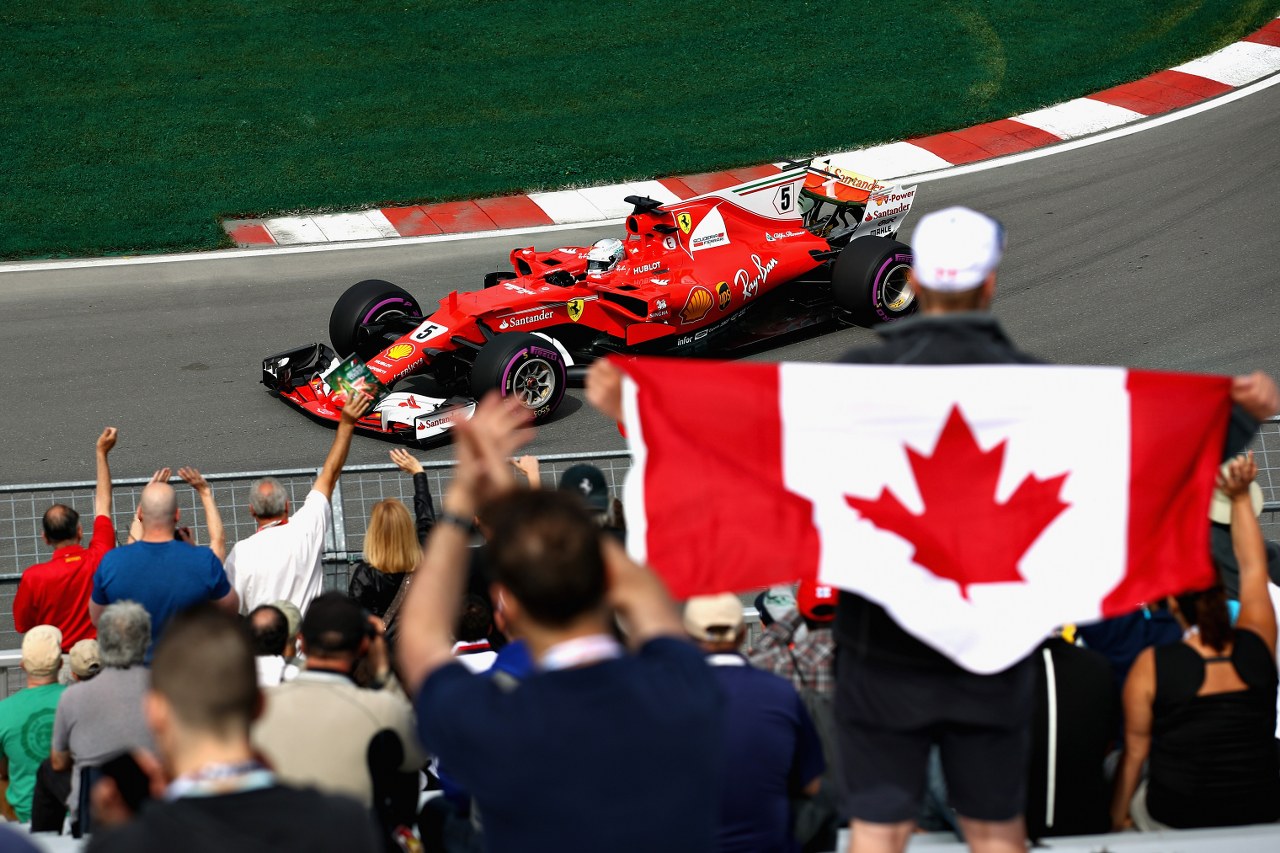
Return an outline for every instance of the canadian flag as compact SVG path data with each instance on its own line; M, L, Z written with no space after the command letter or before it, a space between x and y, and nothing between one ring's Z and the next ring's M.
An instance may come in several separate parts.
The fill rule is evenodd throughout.
M1125 613L1150 600L1213 583L1207 514L1230 411L1229 378L1093 367L999 365L938 367L730 363L642 358L617 362L627 375L623 389L626 432L634 460L624 488L629 551L653 565L677 597L765 586L808 576L883 604L901 626L974 672L999 672L1031 651L1055 626Z

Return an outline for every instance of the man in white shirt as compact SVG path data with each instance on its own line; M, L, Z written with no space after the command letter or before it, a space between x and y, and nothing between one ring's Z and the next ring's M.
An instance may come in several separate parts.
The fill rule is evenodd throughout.
M322 554L326 535L332 520L331 498L347 457L356 421L369 410L370 397L362 394L347 401L325 462L302 507L290 516L288 493L278 481L268 476L251 484L250 511L257 523L257 533L236 543L224 564L225 571L240 599L240 612L245 615L260 605L282 599L292 602L302 611L321 592L323 580Z

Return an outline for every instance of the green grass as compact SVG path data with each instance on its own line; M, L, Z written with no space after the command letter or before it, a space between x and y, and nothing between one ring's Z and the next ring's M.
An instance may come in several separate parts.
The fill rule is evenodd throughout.
M1280 0L1142 0L1105 4L1092 0L900 0L896 3L705 0L635 4L442 0L252 0L154 0L8 0L0 5L0 258L211 248L226 244L218 218L456 199L695 172L861 146L999 118L1124 82L1215 49L1262 26L1280 10Z

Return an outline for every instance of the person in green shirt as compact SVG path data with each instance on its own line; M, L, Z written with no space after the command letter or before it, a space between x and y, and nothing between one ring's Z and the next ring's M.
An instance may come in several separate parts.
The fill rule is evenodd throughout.
M61 663L62 632L52 625L38 625L27 631L23 639L21 665L27 676L27 687L0 702L0 786L5 786L5 816L23 823L30 822L33 789L37 770L41 762L49 756L56 707L65 687L57 682Z

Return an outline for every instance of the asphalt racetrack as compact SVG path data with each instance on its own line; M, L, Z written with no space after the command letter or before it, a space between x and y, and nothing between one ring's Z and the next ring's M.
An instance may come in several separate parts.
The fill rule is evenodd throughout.
M409 288L426 308L452 289L478 289L485 271L510 268L506 257L514 246L583 244L622 232L615 226L531 235L311 253L27 272L0 265L1 434L5 442L4 484L91 479L94 438L104 424L120 426L122 439L111 460L116 477L148 475L155 466L193 464L211 473L319 465L333 433L271 398L258 382L262 356L325 338L331 304L347 285L364 278L385 278ZM1000 217L1009 230L1009 248L1000 279L995 311L1020 346L1054 362L1128 365L1175 370L1234 373L1261 368L1280 378L1280 242L1276 238L1280 190L1280 85L1217 108L1127 137L992 170L924 183L902 235L906 239L920 214L960 202ZM530 451L539 454L623 448L614 425L581 403L581 391L572 390L553 421L541 427ZM847 329L774 349L762 358L825 361L875 338L867 329ZM388 443L357 436L349 463L386 462ZM420 454L427 459L450 459L451 449L446 445Z

